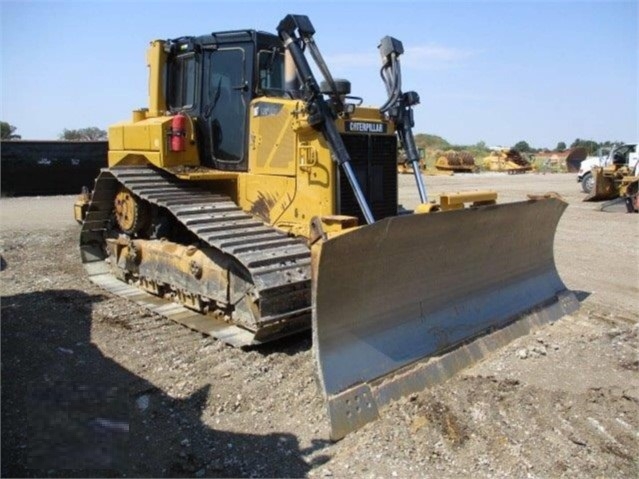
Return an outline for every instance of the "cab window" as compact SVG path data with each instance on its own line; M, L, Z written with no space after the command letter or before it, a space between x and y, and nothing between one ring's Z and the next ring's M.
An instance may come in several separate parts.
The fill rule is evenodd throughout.
M196 72L196 60L194 54L178 57L174 60L170 80L170 89L171 93L169 101L171 109L192 109L196 102L197 79Z
M284 54L277 50L263 50L258 53L258 93L277 96L284 96L285 92L284 77L285 79L284 68Z

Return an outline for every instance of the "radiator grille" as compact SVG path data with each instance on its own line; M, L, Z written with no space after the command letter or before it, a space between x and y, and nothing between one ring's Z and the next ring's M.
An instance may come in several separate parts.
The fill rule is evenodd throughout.
M370 207L376 221L397 214L398 189L397 170L397 142L395 135L362 135L344 134L342 138L351 158L351 164ZM358 217L360 224L365 224L364 218L348 180L340 168L338 174L339 187L338 192L338 208L339 214L354 216Z

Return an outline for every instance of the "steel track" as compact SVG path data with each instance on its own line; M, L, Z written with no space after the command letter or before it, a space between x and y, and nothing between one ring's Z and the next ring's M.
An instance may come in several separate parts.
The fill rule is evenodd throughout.
M82 227L80 246L83 263L92 281L109 291L132 300L162 315L235 346L245 346L261 343L310 327L311 293L310 250L300 239L289 236L240 209L229 197L209 191L191 182L182 181L163 171L150 167L123 167L102 170L97 180L88 212ZM115 196L121 184L141 198L167 211L206 246L217 250L233 259L235 265L247 271L254 286L253 294L257 297L261 314L257 329L253 331L190 310L180 305L162 299L115 279L107 263L104 245L108 230Z

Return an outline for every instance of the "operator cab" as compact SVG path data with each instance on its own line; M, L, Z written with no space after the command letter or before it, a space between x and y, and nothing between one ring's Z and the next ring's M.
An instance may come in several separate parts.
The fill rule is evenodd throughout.
M221 170L246 171L248 163L248 111L251 100L259 96L287 97L284 85L284 49L279 38L271 34L249 30L216 33L198 37L184 37L167 42L168 50L166 81L166 97L169 110L173 113L182 112L194 120L203 165Z
M618 165L628 165L630 162L630 157L632 153L635 153L636 149L636 145L632 144L627 144L619 147L615 149L613 155L612 160L613 164Z

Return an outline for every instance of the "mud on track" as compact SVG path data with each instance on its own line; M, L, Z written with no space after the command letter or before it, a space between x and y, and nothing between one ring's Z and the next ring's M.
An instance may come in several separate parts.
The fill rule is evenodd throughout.
M72 197L0 198L0 247L6 266L1 273L2 408L2 476L59 476L330 477L456 477L472 474L479 477L634 477L638 471L639 391L638 337L639 253L635 245L639 226L639 215L597 212L592 203L584 203L574 175L516 175L484 174L425 178L430 195L465 189L497 189L503 202L524 198L526 193L558 192L570 203L557 232L555 251L559 273L581 302L580 311L517 341L447 383L397 402L382 412L382 419L334 444L329 441L322 400L315 382L310 335L301 335L248 353L232 349L105 293L86 280L77 254L78 227L71 219ZM400 198L407 208L417 203L412 176L400 176Z

